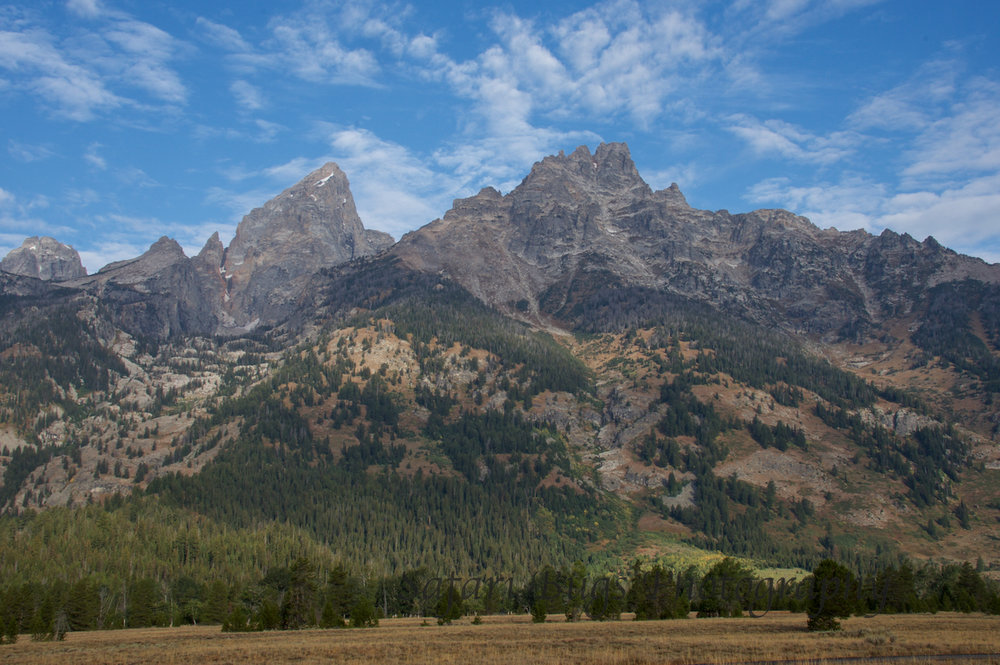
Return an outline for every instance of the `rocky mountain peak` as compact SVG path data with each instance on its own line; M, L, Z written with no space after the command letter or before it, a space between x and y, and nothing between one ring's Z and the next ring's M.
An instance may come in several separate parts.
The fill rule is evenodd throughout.
M137 258L114 262L101 268L97 275L108 275L114 273L114 279L122 283L131 283L144 280L156 274L173 265L187 260L185 253L177 241L167 236L163 236L152 244L148 250Z
M214 232L195 258L201 263L212 266L217 270L221 268L225 255L225 249L222 243L218 232Z
M86 271L76 250L50 237L33 236L24 240L22 246L11 251L0 263L0 270L14 274L31 277L47 281L66 281L86 276Z
M214 307L219 306L223 303L226 290L226 282L222 275L221 269L225 258L225 249L216 231L208 240L197 256L191 259L192 267L201 277L203 291L207 294L208 303Z
M518 189L533 190L544 190L558 196L560 192L574 194L583 189L593 192L620 196L634 190L640 195L652 192L642 179L632 159L627 145L623 143L601 143L592 155L587 146L580 146L568 156L561 152L557 155L546 157L535 164Z
M226 250L222 266L229 288L226 306L229 314L239 326L257 318L267 322L279 319L292 307L309 277L322 269L376 253L391 244L391 236L365 230L357 212L347 177L335 163L330 162L309 174L298 183L249 213L239 224L233 241Z

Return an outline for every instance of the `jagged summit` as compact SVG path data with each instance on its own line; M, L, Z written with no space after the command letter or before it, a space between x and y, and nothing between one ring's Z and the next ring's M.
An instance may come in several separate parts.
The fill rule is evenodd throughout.
M968 278L995 284L1000 278L1000 268L943 249L935 242L920 243L905 235L821 230L807 219L784 210L760 210L743 214L692 209L676 184L654 193L640 176L624 143L601 144L593 153L585 146L538 161L521 184L504 197L492 189L459 201L442 218L406 236L391 250L408 266L419 271L446 274L482 300L510 314L540 320L555 318L573 326L589 324L573 313L593 308L588 302L613 289L629 289L694 300L762 322L834 337L846 330L861 329L920 307L920 292L937 284Z
M330 162L309 174L298 183L249 213L239 224L233 241L225 252L222 271L228 283L228 297L225 304L226 313L240 326L254 320L278 321L291 311L307 280L321 269L343 263L355 258L372 255L392 243L388 234L366 231L358 215L347 177L335 163Z
M519 187L528 190L546 189L556 185L567 185L566 194L572 195L574 189L582 187L594 189L606 194L619 195L634 189L645 192L651 191L640 175L631 157L628 147L625 143L601 143L592 155L587 145L580 146L568 156L561 152L555 156L548 156L536 163Z
M985 283L1000 283L1000 268L941 247L932 237L922 242L887 230L880 235L819 229L805 218L784 210L760 210L742 214L692 209L676 183L654 192L641 177L625 143L603 143L592 152L587 146L539 160L515 189L505 195L490 186L455 203L442 217L407 235L395 246L389 235L365 229L356 209L346 174L334 163L327 163L244 217L227 249L216 232L196 256L188 258L176 241L163 237L140 257L111 264L87 278L74 251L50 239L30 239L0 264L5 271L53 281L130 304L129 326L158 335L179 332L241 334L260 324L275 325L293 316L302 321L325 270L390 249L387 257L413 271L446 276L486 303L512 315L540 322L556 320L570 326L585 325L577 313L588 310L586 303L613 289L693 300L761 322L828 336L874 324L919 308L921 292L940 284L971 278ZM143 317L156 317L155 325L141 324Z
M690 206L676 182L671 184L668 188L655 192L656 196L660 197L665 201L673 205L686 208Z
M47 236L34 236L25 239L22 245L8 253L0 263L0 270L13 274L49 281L62 282L82 277L87 274L75 249Z

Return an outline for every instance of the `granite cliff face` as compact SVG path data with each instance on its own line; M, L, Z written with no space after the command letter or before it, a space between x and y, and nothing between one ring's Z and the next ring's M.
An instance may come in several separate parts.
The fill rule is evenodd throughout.
M744 214L698 210L690 207L676 185L653 192L640 177L624 144L601 144L593 154L585 147L540 161L518 187L504 197L491 188L456 203L442 218L402 238L392 251L408 268L449 276L484 301L508 313L531 317L553 317L573 325L588 325L577 313L590 310L611 291L618 291L622 311L664 296L690 299L767 324L828 336L862 332L868 326L911 312L925 290L939 283L969 278L1000 284L1000 268L943 248L931 238L923 242L888 231L877 237L861 231L820 230L806 219L783 210L760 210Z
M692 301L763 324L829 339L860 338L888 322L926 310L929 290L966 281L995 288L1000 282L1000 268L946 249L930 238L922 242L887 230L880 235L819 229L806 219L784 210L760 210L742 214L692 209L676 185L654 192L641 178L624 144L601 144L593 154L586 146L538 161L521 184L506 196L489 187L470 198L455 201L451 211L393 245L389 235L364 229L354 204L346 175L330 162L244 217L228 249L215 234L196 257L187 258L175 241L164 237L140 257L107 266L94 275L86 276L75 251L49 238L30 238L0 264L5 272L56 282L108 303L118 324L144 335L209 334L240 335L259 325L276 325L292 317L301 322L315 315L315 308L337 309L315 294L338 286L326 287L321 272L337 265L350 274L352 260L385 252L385 261L401 269L450 279L486 303L518 318L586 329L633 324L679 300ZM981 295L963 291L971 307Z
M163 236L139 257L110 264L88 277L76 251L50 238L28 238L20 248L10 253L0 265L8 275L1 283L5 294L49 293L54 287L43 285L32 286L24 277L60 282L66 291L104 304L113 323L134 334L162 339L178 335L242 334L261 324L276 324L287 318L296 308L309 280L320 270L382 251L394 243L388 234L364 229L356 210L346 177L336 164L329 163L245 217L228 249L215 232L198 255L188 258L175 240Z
M386 234L365 230L357 213L346 175L333 163L328 163L261 207L253 210L239 223L234 240L225 252L221 269L228 285L228 296L223 307L227 327L252 326L255 321L276 322L290 315L309 277L322 269L376 253L392 244L392 238Z
M221 243L215 233L198 256L189 259L175 240L163 236L138 258L109 264L93 275L65 284L75 287L104 304L113 322L129 332L146 337L162 339L184 334L204 335L215 333L219 320L218 310L225 288L219 274L218 261L221 256Z
M13 250L0 262L0 270L13 274L51 281L61 282L85 276L87 272L82 265L79 254L73 248L50 237L35 237L26 238L21 247Z

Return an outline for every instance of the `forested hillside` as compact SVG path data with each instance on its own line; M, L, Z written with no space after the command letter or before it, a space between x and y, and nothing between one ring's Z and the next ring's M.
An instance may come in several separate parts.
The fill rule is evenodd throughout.
M0 274L0 553L8 626L49 630L60 615L85 627L226 620L233 626L292 627L374 616L378 590L383 612L416 613L413 586L450 575L504 578L522 589L507 608L539 610L531 576L549 569L566 581L627 574L640 583L652 569L700 578L722 561L799 576L831 557L861 576L893 570L914 594L905 607L992 608L1000 511L997 391L1000 384L1000 293L994 268L911 237L825 231L783 210L733 215L691 209L676 189L651 192L620 145L598 149L609 160L601 169L587 150L546 160L509 196L487 189L386 251L377 233L359 259L332 265L310 247L300 221L325 238L324 214L303 195L326 181L306 181L271 202L265 228L249 217L244 249L263 261L253 280L221 270L227 253L217 235L191 260L175 242L162 238L143 256L65 285ZM283 258L304 252L315 262L284 281ZM241 306L225 299L247 287Z

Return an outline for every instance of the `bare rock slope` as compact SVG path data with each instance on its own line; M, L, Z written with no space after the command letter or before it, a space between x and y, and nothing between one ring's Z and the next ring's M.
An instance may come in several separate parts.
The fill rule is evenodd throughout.
M35 237L26 238L22 246L11 251L0 263L0 270L13 274L35 278L43 280L60 282L86 276L86 271L82 265L79 254L73 248L50 237Z

